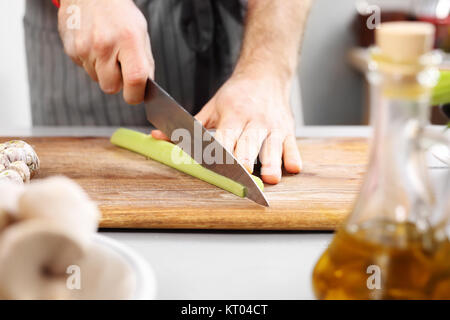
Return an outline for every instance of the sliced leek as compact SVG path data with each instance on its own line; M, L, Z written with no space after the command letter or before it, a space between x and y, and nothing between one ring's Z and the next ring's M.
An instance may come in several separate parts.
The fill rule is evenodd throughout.
M441 105L450 103L450 71L441 71L440 79L439 79L438 83L433 90L432 97L432 105Z
M149 135L129 129L120 128L111 136L111 143L115 145L129 150L145 156L166 165L216 186L241 197L246 197L246 188L237 182L216 173L201 166L178 146L166 141L154 139ZM262 191L264 189L264 185L261 179L255 176L252 176L255 181Z

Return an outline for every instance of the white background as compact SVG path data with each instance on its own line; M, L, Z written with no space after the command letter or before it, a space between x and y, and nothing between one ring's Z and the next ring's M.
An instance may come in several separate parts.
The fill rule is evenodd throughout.
M29 99L26 64L23 29L22 25L25 0L4 0L0 2L0 37L1 41L0 60L0 126L20 127L29 126L31 122L29 107Z

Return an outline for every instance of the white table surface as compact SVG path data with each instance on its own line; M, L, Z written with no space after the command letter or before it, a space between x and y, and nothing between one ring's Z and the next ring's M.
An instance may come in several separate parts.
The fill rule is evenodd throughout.
M151 230L133 231L102 231L103 234L117 240L133 249L144 257L154 268L158 284L157 298L162 299L314 299L311 287L311 273L315 263L332 238L332 233L322 232L235 232L171 231ZM0 136L53 136L57 135L96 136L109 136L114 128L0 128ZM305 137L349 136L368 136L370 132L367 127L304 127L298 129L298 135ZM438 171L443 168L442 164L430 158L430 166Z

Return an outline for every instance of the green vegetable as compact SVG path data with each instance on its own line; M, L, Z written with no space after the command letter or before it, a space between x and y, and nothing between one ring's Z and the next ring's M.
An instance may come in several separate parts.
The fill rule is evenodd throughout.
M244 198L246 194L246 188L242 185L230 179L205 168L200 165L179 147L169 142L155 139L149 135L139 132L123 128L119 128L111 137L111 143L115 145L143 155L173 168L209 183ZM255 176L252 176L255 181L262 191L264 189L264 185L261 179Z
M433 90L432 97L432 105L439 105L446 104L450 103L450 71L441 71L440 79L439 79L438 83Z

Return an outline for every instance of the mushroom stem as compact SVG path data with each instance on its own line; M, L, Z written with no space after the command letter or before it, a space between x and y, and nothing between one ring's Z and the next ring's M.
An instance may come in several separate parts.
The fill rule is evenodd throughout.
M61 299L69 296L70 292L66 287L66 282L62 281L66 276L67 268L77 262L85 253L85 248L81 247L76 239L56 225L52 224L47 221L31 220L12 225L3 232L0 238L0 297L4 299Z

